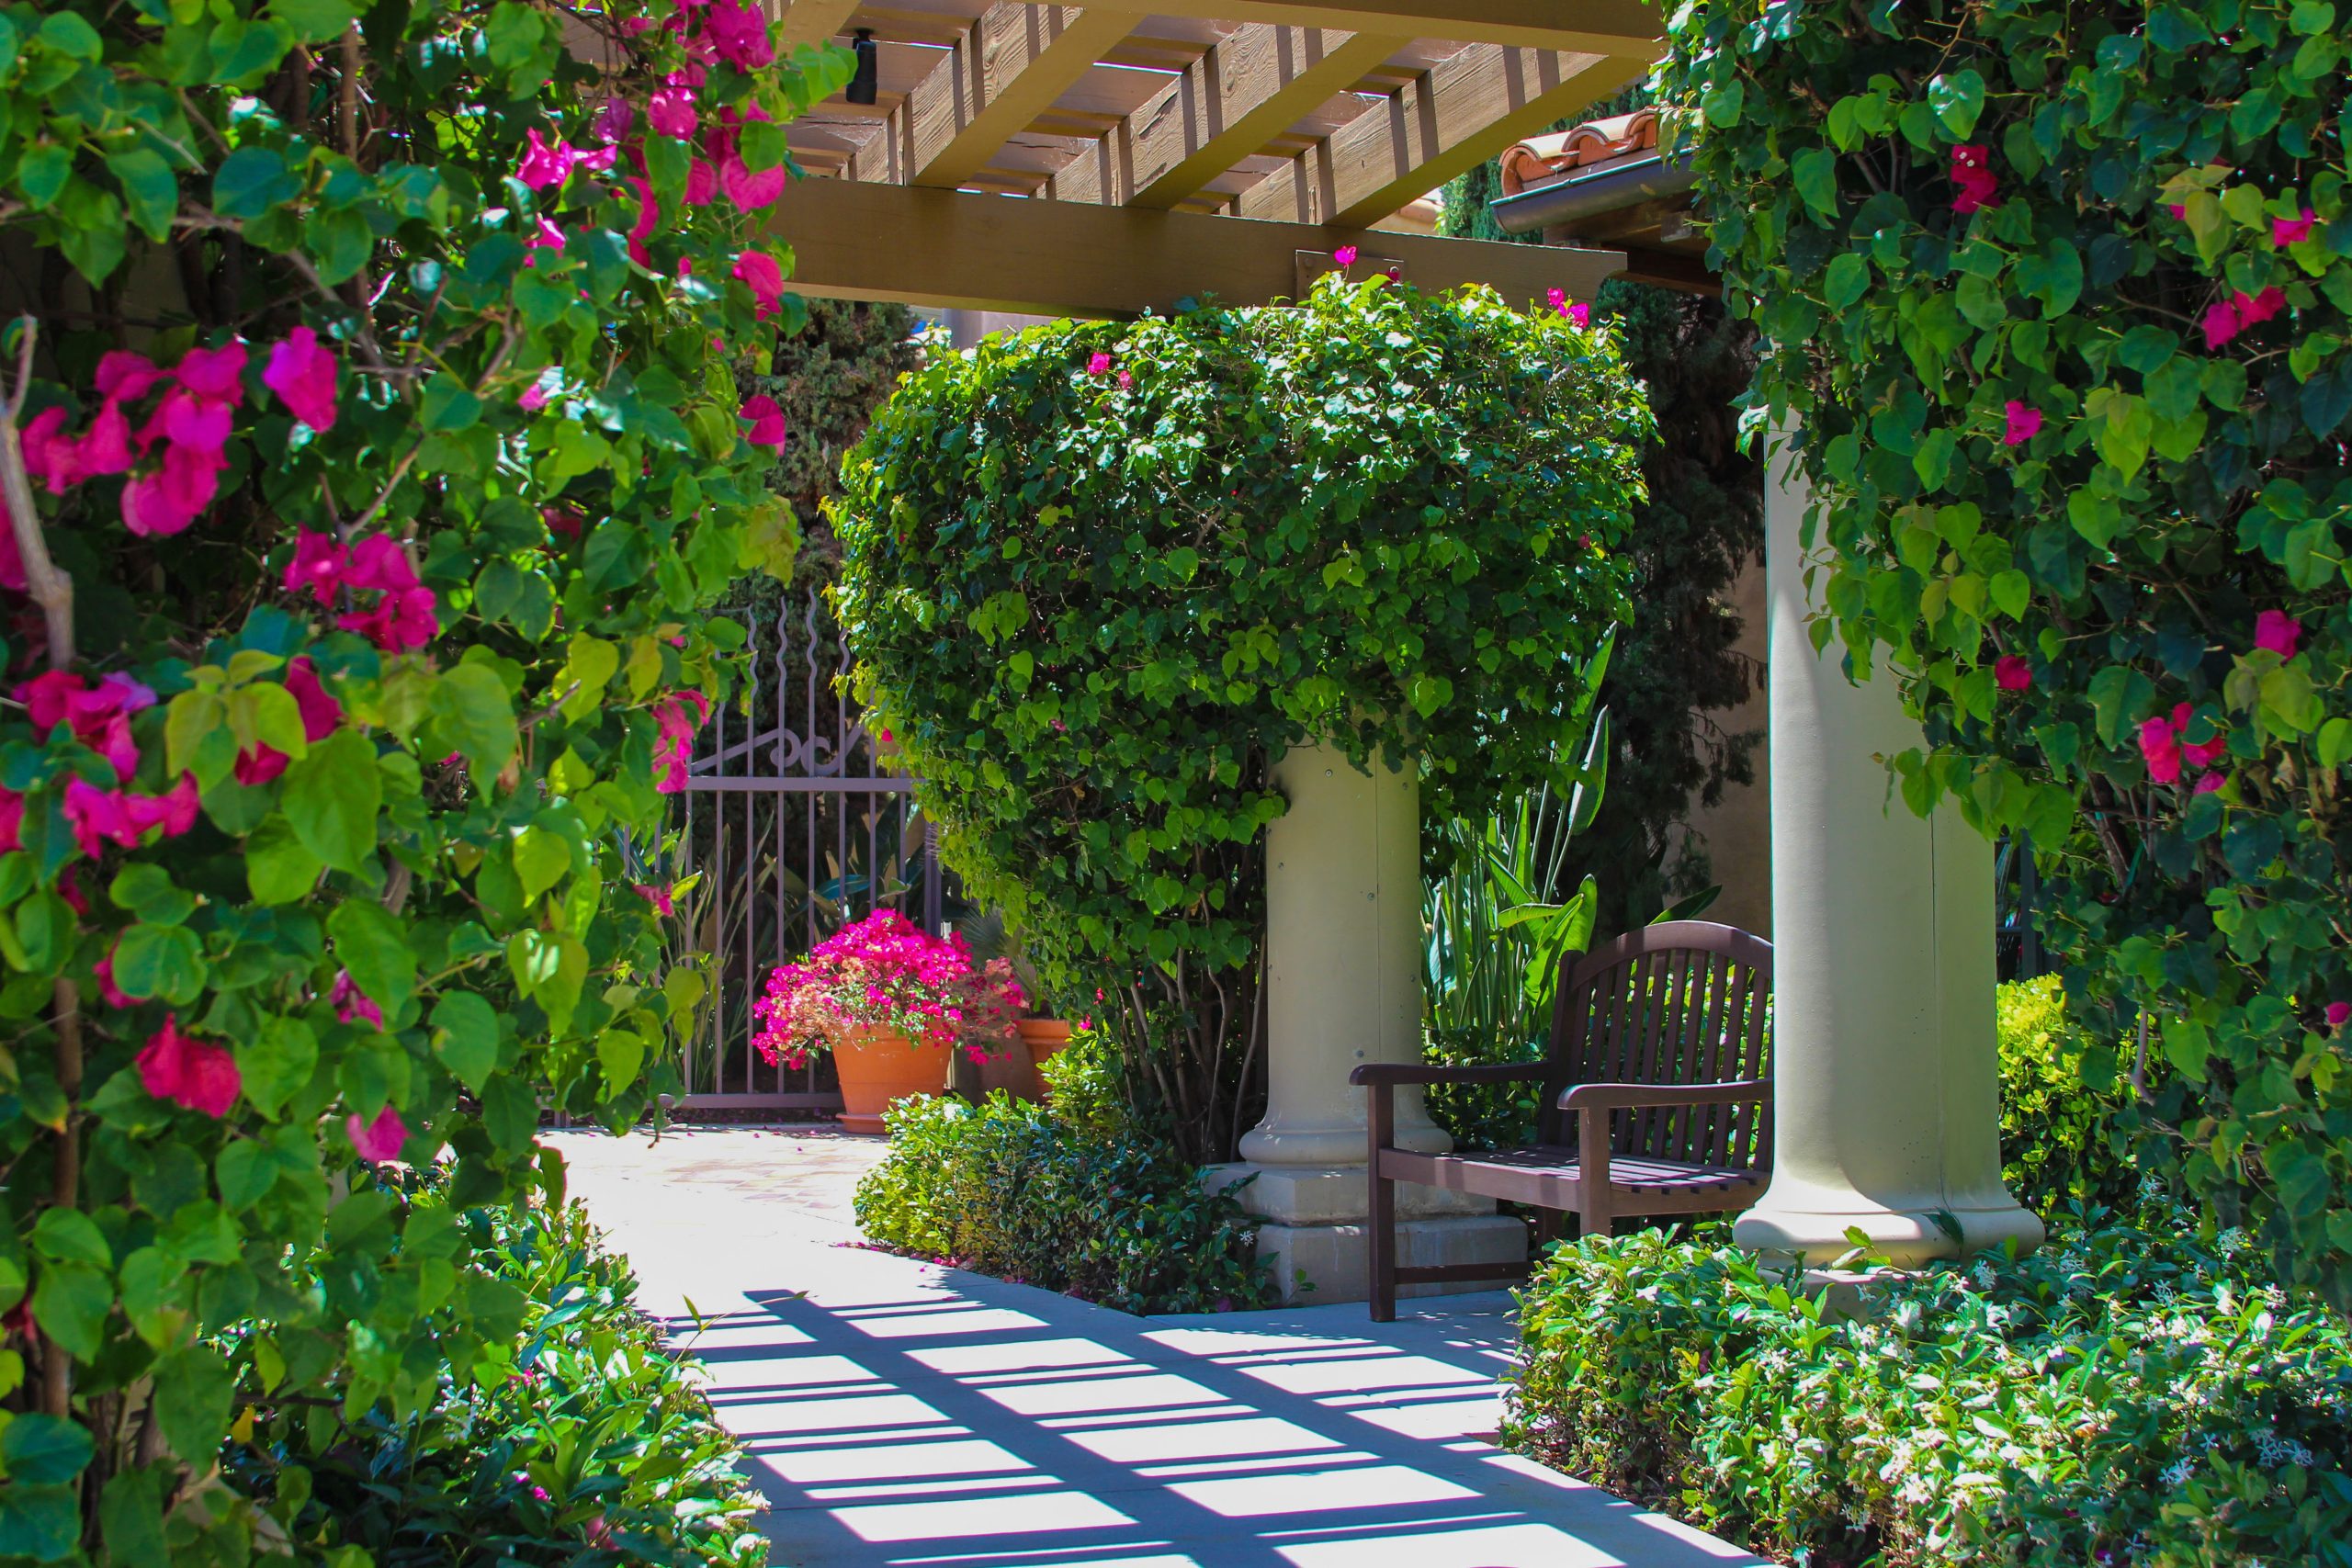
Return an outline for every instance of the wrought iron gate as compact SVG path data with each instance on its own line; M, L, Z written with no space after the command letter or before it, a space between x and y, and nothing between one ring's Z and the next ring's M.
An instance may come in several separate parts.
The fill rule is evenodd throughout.
M683 813L682 869L703 874L678 910L689 942L712 961L713 1002L683 1065L687 1092L679 1109L754 1111L838 1108L829 1059L801 1070L770 1066L755 1052L753 1008L774 966L793 960L832 931L885 906L899 908L931 932L941 929L943 894L934 840L911 795L912 779L888 770L882 750L844 688L850 655L817 590L730 613L748 631L748 708L721 708L705 726L689 769Z

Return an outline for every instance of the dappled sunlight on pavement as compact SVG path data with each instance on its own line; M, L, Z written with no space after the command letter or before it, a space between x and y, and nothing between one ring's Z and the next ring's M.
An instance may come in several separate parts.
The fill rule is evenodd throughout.
M1513 1333L1506 1295L1446 1298L1390 1325L1371 1325L1361 1304L1193 1317L1146 1318L857 1247L845 1196L880 1141L723 1129L653 1144L571 1132L548 1137L571 1160L574 1189L639 1271L645 1309L670 1319L674 1340L702 1359L719 1418L743 1439L778 1565L933 1565L958 1568L1717 1568L1762 1561L1492 1446Z

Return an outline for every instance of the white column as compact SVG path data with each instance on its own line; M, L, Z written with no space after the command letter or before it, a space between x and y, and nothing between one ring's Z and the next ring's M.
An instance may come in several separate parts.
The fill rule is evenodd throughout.
M1825 1261L1849 1249L1849 1229L1857 1229L1900 1266L1994 1247L2011 1237L2038 1246L2044 1227L2007 1194L2000 1176L1995 1010L1996 973L1991 846L1947 805L1922 821L1891 790L1886 759L1921 742L1885 668L1859 686L1846 676L1839 643L1816 656L1810 640L1800 528L1809 499L1801 479L1776 456L1767 498L1774 978L1775 1169L1770 1190L1735 1226L1741 1246Z
M1240 1140L1243 1163L1214 1171L1214 1186L1255 1176L1238 1196L1261 1219L1258 1243L1287 1296L1305 1276L1316 1302L1363 1300L1366 1292L1364 1219L1368 1212L1365 1091L1348 1085L1349 1073L1361 1063L1416 1063L1421 1055L1421 896L1417 779L1377 763L1368 775L1330 747L1294 750L1274 769L1289 809L1268 832L1268 1105L1264 1119ZM1400 1260L1408 1265L1515 1259L1524 1254L1521 1222L1494 1214L1492 1202L1406 1185L1398 1189ZM1419 1089L1396 1091L1396 1141L1419 1152L1444 1152L1451 1139L1429 1120Z

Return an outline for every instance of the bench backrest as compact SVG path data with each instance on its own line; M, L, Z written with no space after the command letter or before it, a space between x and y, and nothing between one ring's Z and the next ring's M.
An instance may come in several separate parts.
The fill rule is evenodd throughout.
M1563 963L1554 1017L1542 1138L1552 1145L1572 1142L1574 1119L1552 1108L1566 1087L1586 1082L1691 1084L1770 1077L1770 943L1754 934L1712 922L1685 920L1650 925ZM1769 1103L1635 1110L1615 1112L1613 1149L1617 1154L1754 1169L1768 1168L1771 1158L1770 1108Z

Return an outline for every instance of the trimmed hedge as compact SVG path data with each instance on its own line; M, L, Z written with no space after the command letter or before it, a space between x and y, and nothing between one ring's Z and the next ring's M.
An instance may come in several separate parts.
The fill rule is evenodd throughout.
M1711 1224L1691 1240L1658 1231L1583 1242L1555 1250L1524 1299L1522 1367L1508 1398L1508 1439L1553 1463L1760 1550L1822 1568L2078 1568L2082 1565L2352 1565L2352 1350L2343 1324L2314 1303L2256 1282L2256 1255L2236 1230L2208 1242L2179 1232L2183 1213L2153 1209L2130 1224L2099 1210L2078 1210L2041 1252L2015 1260L1990 1254L1879 1285L1867 1318L1838 1320Z

